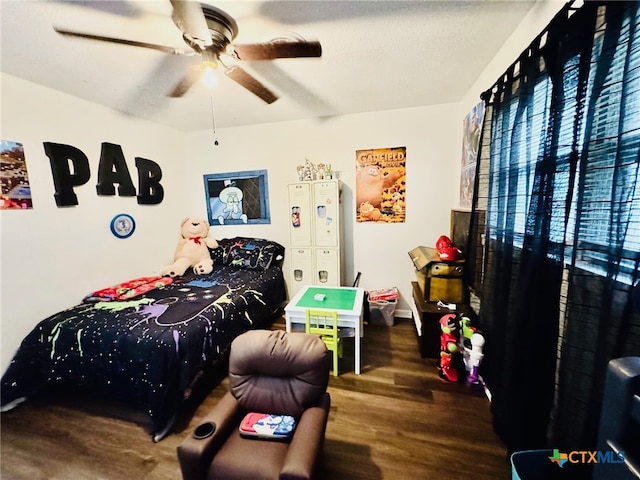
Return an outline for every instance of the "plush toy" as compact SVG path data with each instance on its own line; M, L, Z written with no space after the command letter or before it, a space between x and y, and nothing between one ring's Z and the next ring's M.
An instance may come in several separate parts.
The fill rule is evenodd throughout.
M205 274L210 273L213 269L213 261L210 255L208 248L217 248L218 244L214 239L208 237L210 224L206 220L198 218L185 218L181 224L181 237L176 248L174 256L174 263L163 268L160 273L163 276L167 276L174 277L183 275L189 267L193 267L193 271L197 274Z

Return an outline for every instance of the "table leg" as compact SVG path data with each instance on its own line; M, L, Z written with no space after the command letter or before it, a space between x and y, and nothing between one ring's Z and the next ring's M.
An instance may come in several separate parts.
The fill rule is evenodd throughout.
M355 331L355 357L354 361L355 365L355 374L360 375L361 359L361 334L360 330L361 326L357 324Z

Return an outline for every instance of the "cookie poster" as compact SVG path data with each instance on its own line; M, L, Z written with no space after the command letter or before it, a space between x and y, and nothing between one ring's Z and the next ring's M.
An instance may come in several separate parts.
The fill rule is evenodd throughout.
M405 199L406 193L406 147L393 147L380 149L356 150L356 218L358 222L399 223L405 221L406 211Z

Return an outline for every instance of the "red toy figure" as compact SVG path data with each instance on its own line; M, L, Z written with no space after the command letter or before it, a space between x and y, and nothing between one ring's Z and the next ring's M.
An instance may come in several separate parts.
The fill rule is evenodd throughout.
M456 247L452 244L452 240L445 235L441 235L436 243L436 249L438 253L441 260L446 261L455 261L461 258L462 252Z
M442 316L440 320L441 333L441 342L440 361L438 369L440 378L447 381L454 382L458 382L460 377L458 372L461 361L461 354L459 348L460 323L456 314L447 314Z

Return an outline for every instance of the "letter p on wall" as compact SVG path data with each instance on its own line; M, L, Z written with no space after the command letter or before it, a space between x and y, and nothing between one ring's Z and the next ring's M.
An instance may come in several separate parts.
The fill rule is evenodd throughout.
M90 178L90 171L88 159L82 151L73 146L48 142L43 142L44 148L46 154L49 158L52 172L55 190L54 199L55 197L57 207L78 205L77 197L74 192L73 187L85 184ZM70 169L70 161L73 166L73 174Z

